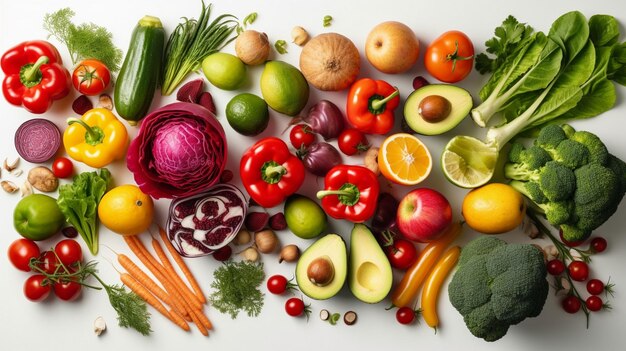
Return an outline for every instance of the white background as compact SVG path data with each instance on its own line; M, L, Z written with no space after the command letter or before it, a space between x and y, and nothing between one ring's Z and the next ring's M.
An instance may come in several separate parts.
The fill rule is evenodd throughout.
M155 350L205 348L217 350L242 349L366 349L462 349L466 350L587 349L603 347L613 351L623 339L623 327L626 323L624 291L626 276L624 266L626 206L622 203L616 215L596 231L610 240L607 252L594 258L591 275L606 281L609 276L617 285L617 293L612 301L613 311L593 314L587 330L583 314L567 315L551 292L542 314L510 329L508 335L496 343L487 343L472 336L466 328L461 317L451 306L444 291L439 301L440 328L436 334L424 324L403 326L396 323L393 312L385 311L389 300L376 305L367 305L356 300L346 288L330 301L311 301L313 313L309 321L289 317L282 311L286 297L267 294L263 311L257 319L241 315L235 320L210 308L207 312L215 327L208 339L195 330L185 334L151 308L153 335L145 337L116 325L115 314L103 292L86 291L78 301L66 303L52 299L43 303L31 303L22 296L22 285L27 275L12 268L4 253L10 242L19 237L12 227L12 211L20 196L0 192L0 287L0 349L8 351L30 349L75 350L151 349ZM415 31L423 48L443 31L455 29L463 30L472 38L478 52L484 50L484 41L492 36L494 28L510 13L539 30L547 31L553 20L569 10L580 10L588 17L597 13L614 14L623 26L626 22L626 5L620 1L488 1L484 0L410 1L246 1L214 1L214 14L231 13L242 19L251 12L258 12L258 19L250 28L267 32L272 43L280 38L290 41L291 27L302 25L313 35L336 30L352 39L362 54L362 77L375 77L399 86L403 100L410 91L411 79L417 75L426 75L421 59L411 71L402 75L385 75L375 71L364 58L364 41L370 29L381 21L396 20L406 23ZM75 22L91 21L107 27L114 35L115 43L126 52L131 32L138 20L147 14L160 17L168 34L183 16L198 17L201 1L115 1L101 2L68 0L60 1L2 1L0 19L0 52L23 41L47 38L41 24L44 14L69 5L76 13ZM575 127L591 131L599 135L614 154L626 160L626 145L623 134L626 111L623 88L619 87L617 107L593 120L574 123ZM444 178L438 166L438 158L445 143L454 135L462 133L482 134L467 118L459 127L443 135L422 138L436 159L431 176L421 185L438 189L451 200L456 217L460 219L460 204L466 191L450 185ZM34 116L22 109L11 106L2 99L0 106L1 121L0 160L17 156L13 144L14 132L21 123ZM225 123L229 143L228 168L236 172L240 156L257 138L240 137ZM343 323L333 326L319 320L318 313L322 307L334 312L357 311L360 320L350 328ZM187 260L207 294L213 271L219 264L211 258ZM73 114L70 107L76 93L57 103L44 115L62 128L65 119ZM111 283L118 283L118 276L106 260L115 257L102 246L98 259L102 278ZM263 256L268 275L279 273L292 277L294 264L277 265L277 255ZM130 253L121 238L101 227L101 242L121 252ZM324 98L334 101L343 109L346 93L323 93L312 89L309 104ZM261 136L278 135L288 123L288 118L273 112L270 127ZM133 181L122 161L109 166L118 185ZM224 124L223 107L236 92L225 92L209 86ZM486 78L474 72L461 84L475 96ZM249 69L249 82L240 90L260 94L258 83L261 67ZM110 329L98 339L92 332L93 320L101 314L107 322ZM290 43L289 54L272 56L297 65L300 48ZM351 225L333 221L329 229L348 238ZM310 176L301 192L311 195L321 186L321 182ZM308 244L285 231L279 235L283 244L296 243L305 248ZM164 225L168 201L158 200L156 221ZM509 241L530 241L519 231L500 236ZM71 65L65 46L52 40L63 55L67 68ZM156 97L152 108L173 101L173 97ZM324 14L334 17L331 28L322 28ZM398 196L410 188L394 187L391 191ZM477 234L466 229L463 243ZM347 163L361 163L360 157L344 158ZM26 173L31 166L23 161L20 166ZM41 245L51 248L57 238ZM128 128L133 137L137 128ZM224 51L234 53L232 45ZM372 138L377 145L382 138Z

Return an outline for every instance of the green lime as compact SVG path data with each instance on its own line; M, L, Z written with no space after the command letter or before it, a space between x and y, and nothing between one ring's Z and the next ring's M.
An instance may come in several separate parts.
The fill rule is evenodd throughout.
M246 78L246 65L237 56L227 53L217 52L206 57L202 62L202 69L209 82L220 89L227 90L234 90L239 88L244 82Z
M289 197L285 204L284 213L288 228L297 236L304 239L311 239L316 237L322 233L326 227L327 223L327 218L325 213L317 202L305 196L299 195L294 195Z
M256 95L248 93L242 93L233 97L226 106L226 115L228 122L233 129L239 133L246 136L255 136L263 132L269 124L269 116L268 105L263 99Z
M271 108L278 112L291 116L296 116L306 106L309 96L309 87L307 81L299 70L295 67L285 62L279 61L268 61L265 66L261 76L260 83L261 92L263 97Z
M441 161L442 170L447 179L452 183L460 187L467 188L474 188L482 185L486 183L492 178L495 168L498 156L498 150L494 147L492 147L475 138L467 136L456 136L447 144L442 154Z

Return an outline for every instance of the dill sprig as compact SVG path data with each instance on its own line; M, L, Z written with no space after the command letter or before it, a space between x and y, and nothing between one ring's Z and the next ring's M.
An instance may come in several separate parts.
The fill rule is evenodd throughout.
M245 311L251 317L256 317L261 312L264 302L264 295L259 289L265 277L262 263L257 263L245 261L237 262L230 260L223 263L225 264L214 271L214 281L210 284L214 290L209 299L214 307L220 312L230 314L231 318L235 319L240 311Z
M79 25L75 25L71 20L76 13L69 8L64 8L52 13L45 14L43 28L49 32L48 37L54 37L61 42L65 44L69 52L73 65L84 59L94 58L103 62L111 71L116 72L120 69L120 65L122 58L122 51L113 44L112 39L112 34L105 28L92 23L83 23Z
M163 95L170 95L189 73L199 69L202 61L205 57L220 50L234 39L231 35L238 26L236 17L229 14L221 15L210 23L211 5L206 6L203 0L201 14L197 20L185 18L174 30L171 34L165 48L163 79L161 90Z

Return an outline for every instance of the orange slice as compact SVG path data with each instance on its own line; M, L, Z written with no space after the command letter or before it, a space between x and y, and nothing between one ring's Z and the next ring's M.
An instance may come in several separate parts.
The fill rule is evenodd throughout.
M432 168L432 159L429 151L425 145L416 137L412 135L403 133L399 133L392 135L385 139L379 150L378 162L381 173L388 179L394 183L406 185L415 185L427 178Z

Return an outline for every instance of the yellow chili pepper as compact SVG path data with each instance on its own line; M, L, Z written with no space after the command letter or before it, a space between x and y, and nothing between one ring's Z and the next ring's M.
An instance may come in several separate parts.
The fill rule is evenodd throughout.
M412 266L408 268L400 282L392 293L391 300L394 306L399 307L409 306L414 297L417 295L418 291L424 280L446 248L458 237L462 230L462 226L459 222L455 222L448 227L440 238L428 244L420 254L417 260Z
M86 112L81 119L73 118L68 119L69 126L66 129L63 136L63 143L66 151L71 158L95 168L102 168L115 160L124 158L128 144L128 134L126 128L109 109L101 108L95 108Z
M425 282L422 290L421 307L422 314L425 321L429 326L436 329L439 324L439 321L437 313L437 302L441 287L444 281L452 269L457 264L461 250L459 246L454 246L445 253L432 270Z

